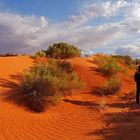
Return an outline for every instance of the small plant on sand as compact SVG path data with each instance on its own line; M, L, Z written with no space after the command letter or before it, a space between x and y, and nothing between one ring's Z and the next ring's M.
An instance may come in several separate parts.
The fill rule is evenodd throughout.
M37 52L32 56L31 55L32 58L36 59L40 57L46 57L46 53L42 50L41 50Z
M121 72L121 67L119 66L115 60L115 59L110 56L106 56L102 57L98 57L96 60L95 58L95 61L98 65L98 67L99 65L98 70L106 76L109 77L111 77L118 73L120 70Z
M102 96L107 95L113 95L119 92L121 87L120 80L115 79L117 78L112 77L108 79L107 80L104 86L102 87L97 87L92 91Z
M61 102L62 98L62 95L60 94L56 94L53 96L51 96L51 104L53 105L57 105Z
M28 70L25 71L23 75L23 78L21 82L20 87L21 93L22 93L26 103L30 109L31 109L36 112L40 112L45 110L45 106L49 104L56 104L60 101L62 96L64 95L65 91L69 91L81 88L82 83L79 79L75 72L71 71L67 72L62 66L62 62L59 60L54 59L50 59L49 58L48 63L41 63L37 64Z
M104 96L99 104L101 108L103 108L107 107L107 102L104 98Z
M104 88L104 94L107 95L111 95L117 93L120 89L121 88L120 81L113 77L113 78L108 79Z

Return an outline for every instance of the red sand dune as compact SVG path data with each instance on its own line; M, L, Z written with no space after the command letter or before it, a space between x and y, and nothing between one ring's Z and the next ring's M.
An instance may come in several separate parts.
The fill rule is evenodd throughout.
M16 104L9 100L5 100L5 96L10 94L14 94L9 86L10 82L14 82L18 83L18 77L15 76L20 74L25 68L28 68L33 65L32 59L26 56L21 56L17 57L10 57L4 58L0 57L0 67L1 65L0 74L0 140L122 140L120 139L127 140L138 139L140 130L139 124L140 122L139 115L140 117L140 106L135 105L133 97L129 92L133 90L135 85L133 79L134 71L130 71L121 81L123 86L119 95L113 96L103 97L92 94L88 94L97 86L103 86L105 79L101 74L96 71L96 65L92 63L93 57L85 58L74 58L70 60L72 63L76 72L77 72L81 79L84 80L87 86L82 92L74 94L66 99L59 105L55 107L51 107L43 113L38 114L30 112L25 108Z

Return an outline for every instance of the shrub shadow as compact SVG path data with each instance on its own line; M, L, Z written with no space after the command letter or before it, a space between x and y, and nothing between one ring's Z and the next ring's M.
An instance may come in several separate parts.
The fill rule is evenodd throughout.
M94 73L97 74L106 78L107 78L109 77L105 74L104 74L102 70L101 70L97 67L89 67L91 71L92 71L96 72Z
M93 94L94 92L94 95L99 96L103 96L105 92L104 87L94 87L92 91Z
M11 103L15 105L17 105L23 108L28 111L32 112L33 113L38 112L36 113L44 112L46 108L48 108L51 103L50 102L47 98L40 98L36 96L35 96L32 94L27 94L27 95L22 93L21 89L20 82L22 79L22 75L20 74L16 74L18 75L10 75L10 78L13 80L9 80L1 78L0 79L0 87L3 87L8 89L5 92L1 93L1 96L3 100Z
M132 100L127 100L127 101L119 103L114 103L107 105L110 107L116 108L125 109L125 110L118 112L108 112L103 115L103 121L105 124L102 128L95 131L88 132L86 135L89 136L95 135L100 136L105 140L125 140L138 139L140 128L139 118L140 116L140 105L134 104L136 103Z
M99 105L91 101L87 101L73 100L67 99L63 99L64 102L69 103L76 105L85 106L90 106L88 107L93 106L98 107Z
M12 80L8 80L6 79L0 78L0 87L3 87L9 89L5 91L6 92L1 93L1 96L3 100L11 103L15 105L17 105L31 112L33 112L28 106L28 104L27 104L25 95L23 94L22 93L20 89L20 85L18 81L20 81L22 77L21 74L16 74L18 75L11 75L9 76L13 79Z

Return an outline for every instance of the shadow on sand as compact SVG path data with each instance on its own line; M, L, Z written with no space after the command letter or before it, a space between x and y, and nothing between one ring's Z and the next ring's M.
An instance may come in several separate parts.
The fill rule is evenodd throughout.
M89 106L90 107L91 106L98 107L99 105L91 101L87 101L73 100L67 99L63 99L64 102L70 103L76 105L85 106Z
M6 101L10 102L16 105L25 107L26 104L24 99L24 95L22 94L21 94L19 81L23 78L22 77L21 74L16 74L18 75L10 75L10 78L13 80L9 80L1 78L0 79L0 87L6 88L8 90L6 90L2 93L1 94L2 99Z
M111 108L118 109L121 111L110 111L106 112L103 116L103 120L105 124L102 128L92 132L92 131L86 134L89 136L94 135L103 136L101 137L105 140L127 140L138 139L139 134L140 130L140 105L135 104L134 100L126 99L128 100L123 100L116 103L112 103L107 105Z

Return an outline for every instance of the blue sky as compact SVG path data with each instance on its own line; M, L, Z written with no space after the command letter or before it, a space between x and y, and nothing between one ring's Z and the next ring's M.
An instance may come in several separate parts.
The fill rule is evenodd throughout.
M31 54L40 49L47 49L48 45L53 44L51 43L62 41L74 44L87 53L92 51L95 52L111 53L115 54L130 55L136 57L140 57L140 0L0 0L0 52L3 53L9 52L18 53L27 53Z
M55 21L65 20L67 17L67 16L76 12L77 12L77 8L78 8L81 2L83 2L83 0L59 0L59 3L58 0L0 0L1 5L3 5L3 11L7 11L16 13L24 15L29 15L44 16L49 19Z

